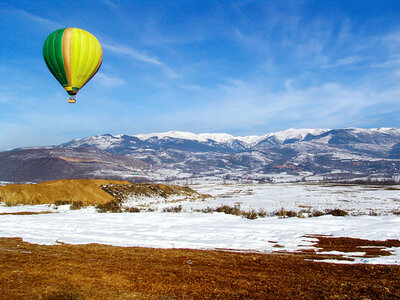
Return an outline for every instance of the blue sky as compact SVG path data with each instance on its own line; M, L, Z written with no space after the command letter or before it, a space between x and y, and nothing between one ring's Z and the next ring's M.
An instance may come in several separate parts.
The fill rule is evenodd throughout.
M400 127L400 0L370 1L366 0L342 1L143 1L104 0L100 1L14 1L2 0L0 6L0 150L25 146L52 145L87 136L106 133L117 134L135 134L175 130L196 132L224 132L236 135L259 135L291 128ZM75 27L84 29L95 35L103 46L103 64L96 76L79 92L75 106L67 103L67 94L49 72L42 58L42 45L48 34L61 27Z

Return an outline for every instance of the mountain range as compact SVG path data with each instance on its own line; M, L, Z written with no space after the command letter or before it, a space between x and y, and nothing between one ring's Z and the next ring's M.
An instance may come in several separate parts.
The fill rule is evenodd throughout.
M373 177L396 178L400 173L400 128L378 128L372 129L346 128L344 129L289 129L284 131L257 136L235 137L225 133L195 133L175 131L160 133L132 135L114 135L106 134L77 139L59 145L39 147L23 148L0 152L0 180L16 182L38 182L66 178L94 178L127 179L132 181L171 180L177 179L213 177L229 179L243 179L261 181L270 180L278 175L288 175L305 180L328 179L341 179Z

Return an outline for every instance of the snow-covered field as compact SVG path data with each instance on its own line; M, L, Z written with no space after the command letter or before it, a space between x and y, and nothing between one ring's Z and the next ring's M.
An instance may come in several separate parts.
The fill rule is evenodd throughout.
M400 187L343 186L299 184L220 185L194 185L194 189L202 193L207 193L215 196L199 202L188 201L165 203L159 200L154 202L142 198L138 204L145 204L158 210L151 212L129 213L99 213L92 207L79 210L70 210L68 205L57 207L43 205L10 207L0 206L0 213L6 213L26 211L51 211L56 213L48 214L20 215L0 215L0 237L22 237L25 241L43 244L53 244L60 242L80 244L91 243L99 243L123 246L140 246L147 247L211 249L219 248L251 251L272 252L277 250L277 243L281 246L278 250L294 251L312 247L314 239L304 235L317 234L375 240L400 239L400 216L392 213L400 210ZM282 209L298 211L305 208L319 210L338 208L346 210L353 216L335 217L330 215L308 218L287 218L269 217L252 220L237 216L220 213L201 213L194 210L225 205L233 206L239 204L242 210L260 209L271 212ZM400 264L400 248L388 248L394 255L375 258L355 257L355 263L369 263ZM161 212L164 207L182 205L182 211L178 213ZM129 205L136 205L131 200Z
M222 204L227 205L239 204L243 210L257 210L262 209L267 212L273 212L282 208L297 211L310 209L313 210L321 210L338 208L348 211L350 215L371 214L386 215L391 214L395 211L400 211L400 186L376 186L321 184L285 183L281 184L263 184L241 185L204 185L192 186L196 191L216 197L216 199L209 199L205 202L201 203L184 203L183 206L187 211L191 208L201 208L205 206L215 207Z

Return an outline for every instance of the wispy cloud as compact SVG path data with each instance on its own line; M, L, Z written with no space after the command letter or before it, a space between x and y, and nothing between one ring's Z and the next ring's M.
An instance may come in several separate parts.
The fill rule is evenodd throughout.
M199 85L191 84L187 84L189 85L178 85L178 87L185 90L194 91L199 91L203 90L203 87Z
M131 47L118 45L104 44L103 43L103 48L108 50L118 55L120 55L128 57L137 61L138 61L158 67L164 70L168 76L173 77L178 77L179 75L164 63L160 61L157 57L151 56L144 53L140 52L135 49Z
M101 2L109 9L113 11L114 12L118 12L120 11L120 7L117 4L110 0L102 0Z
M367 59L361 56L348 56L350 57L345 57L337 60L333 62L326 64L320 66L323 68L332 68L348 66L355 65L360 63L366 60Z
M119 55L123 55L128 56L134 59L135 60L154 65L159 66L165 66L155 57L154 57L141 53L138 51L130 47L124 46L118 46L107 44L102 44L103 48L104 48Z
M99 73L95 76L94 80L104 85L111 86L121 85L125 83L126 81L120 77L110 76L103 73Z
M376 63L371 65L372 67L381 68L385 68L383 69L390 68L396 68L400 67L400 57L392 57L394 58L390 58L385 61L381 63Z
M268 45L264 38L259 35L260 34L249 33L245 34L243 31L238 28L234 28L233 31L233 37L241 46L246 48L253 52L255 51L264 52L268 50Z
M25 10L21 9L15 9L14 12L17 15L23 18L41 25L50 28L58 28L63 27L63 25L55 21L31 13Z
M342 23L339 30L337 37L337 40L339 44L342 44L347 42L352 39L351 28L351 23L349 19L347 18L345 18Z

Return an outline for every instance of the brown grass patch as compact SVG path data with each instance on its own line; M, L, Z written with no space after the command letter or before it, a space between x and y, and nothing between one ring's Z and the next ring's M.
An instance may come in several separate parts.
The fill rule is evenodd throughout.
M335 237L320 235L307 235L306 237L316 238L317 242L313 246L318 248L318 250L313 252L319 253L318 252L338 251L343 252L362 252L366 253L361 257L371 257L390 256L391 254L386 248L400 247L400 241L392 239L381 241L368 240L356 238L342 237ZM338 255L339 260L341 255Z
M86 245L71 245L65 244L50 246L28 244L17 238L10 239L4 238L0 240L0 288L2 299L179 299L186 298L231 299L236 298L257 299L295 299L345 298L362 299L360 298L391 299L400 297L400 266L323 264L309 261L304 261L302 257L294 255L275 255L177 249L161 249L118 247L94 244Z
M50 214L55 212L48 211L36 212L30 212L26 211L24 212L18 212L4 213L0 213L0 215L29 215L46 214Z

